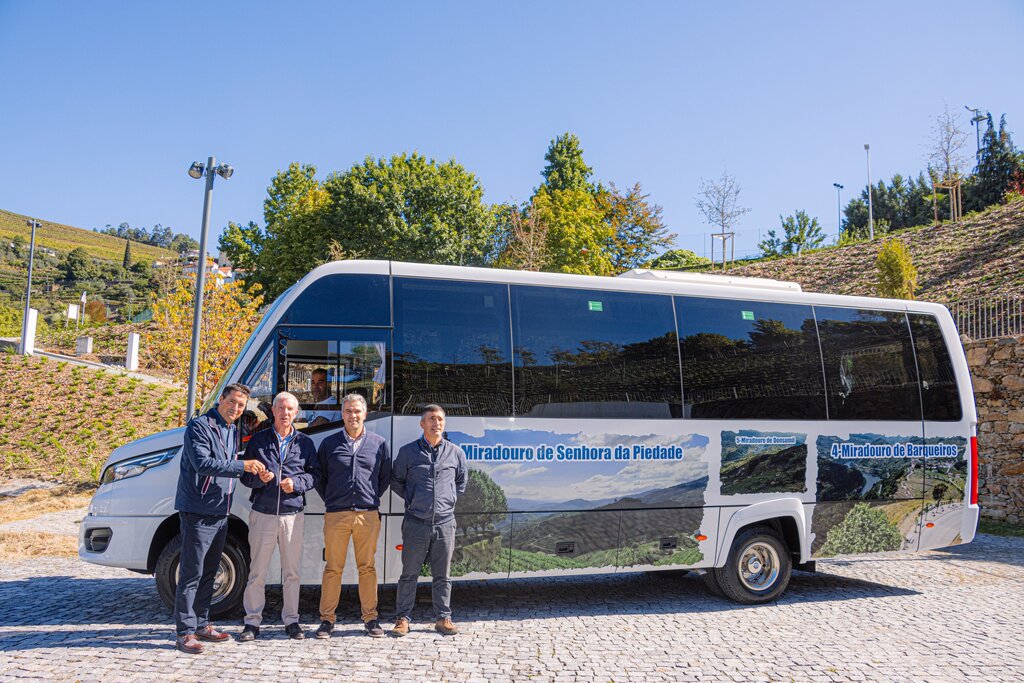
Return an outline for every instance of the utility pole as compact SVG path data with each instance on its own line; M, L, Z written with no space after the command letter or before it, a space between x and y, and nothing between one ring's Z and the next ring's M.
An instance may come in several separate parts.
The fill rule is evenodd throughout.
M867 176L868 188L869 210L869 240L873 240L874 236L873 217L872 184L871 180L870 159L870 145L865 142L864 147L866 153L867 163Z

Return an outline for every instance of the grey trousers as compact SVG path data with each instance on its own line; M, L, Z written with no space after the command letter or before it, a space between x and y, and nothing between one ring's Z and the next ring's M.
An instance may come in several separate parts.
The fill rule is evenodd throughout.
M249 519L250 571L243 597L243 604L246 614L243 622L247 625L260 626L266 599L265 588L267 573L275 548L280 548L281 574L283 589L282 622L286 625L299 622L300 562L302 553L304 522L304 513L281 515L266 514L252 510Z
M455 544L456 523L454 519L441 524L435 524L405 515L402 526L402 573L398 584L396 604L396 617L411 619L411 613L415 603L417 583L421 567L428 558L432 577L432 600L435 619L451 618L450 600L451 592L450 566Z

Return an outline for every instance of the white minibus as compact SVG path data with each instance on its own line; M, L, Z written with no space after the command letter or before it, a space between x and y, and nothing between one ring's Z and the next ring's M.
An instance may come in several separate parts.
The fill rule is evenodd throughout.
M317 443L342 428L337 412L313 423L312 372L326 370L332 398L360 392L370 405L366 428L386 436L392 453L419 436L419 415L425 405L438 403L447 411L447 438L465 449L470 467L469 487L458 503L454 577L472 579L663 570L698 570L710 590L744 604L771 601L786 589L792 568L810 570L817 558L882 551L918 551L972 541L977 523L977 417L965 355L952 319L944 306L922 302L804 293L793 283L636 269L613 278L376 261L343 261L319 266L274 301L202 410L211 408L225 383L242 382L253 389L243 426L250 431L267 418L271 397L284 389L297 395L305 412L298 425ZM140 439L115 450L107 460L80 534L81 559L155 575L157 591L169 605L173 601L178 557L178 518L173 506L184 429L180 428ZM227 543L219 568L212 611L220 616L239 606L248 570L246 495L233 497ZM396 583L400 572L402 500L389 492L379 509L384 521L376 558L380 582ZM312 492L308 495L302 582L319 585L323 562L323 502ZM348 560L344 581L356 583L355 562Z

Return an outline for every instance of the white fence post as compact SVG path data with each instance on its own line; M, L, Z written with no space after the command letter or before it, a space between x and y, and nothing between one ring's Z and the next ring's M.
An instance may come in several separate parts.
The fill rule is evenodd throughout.
M140 335L134 331L128 334L128 342L125 366L128 371L137 371L139 363L138 355L139 351Z
M22 355L33 355L37 325L38 313L38 309L30 308L28 312L27 324L25 326L25 334L22 343L22 347L21 351Z

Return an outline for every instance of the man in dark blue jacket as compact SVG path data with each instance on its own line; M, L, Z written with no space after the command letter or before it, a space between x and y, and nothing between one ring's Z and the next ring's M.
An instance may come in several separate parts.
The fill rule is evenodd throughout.
M202 654L204 646L198 641L221 642L229 639L228 635L214 629L208 619L214 581L227 535L227 522L235 481L245 472L258 474L266 469L258 460L242 461L237 459L238 435L235 423L244 411L250 391L244 384L231 384L225 387L215 408L190 420L186 428L174 509L179 511L181 549L175 602L176 648L188 654Z
M435 617L435 630L444 635L456 635L458 630L451 620L450 598L451 592L450 566L455 544L455 507L458 496L465 492L468 475L466 457L462 449L444 438L445 412L441 406L428 404L421 416L422 437L400 449L393 465L391 487L406 502L402 530L402 573L399 580L396 603L396 623L391 635L399 637L407 635L421 566L428 557L432 578L432 598Z
M300 640L305 637L299 620L300 569L303 541L305 493L314 488L316 450L311 439L294 428L293 422L299 411L299 402L293 394L281 391L273 400L272 410L274 421L273 428L254 433L248 444L243 459L261 461L268 469L259 475L242 474L241 482L252 489L250 499L252 506L249 519L250 573L243 597L243 603L246 613L243 630L239 637L240 642L251 641L258 637L265 603L265 586L266 576L275 548L279 548L283 589L282 619L289 637Z
M358 394L349 394L342 400L342 417L345 429L322 441L317 453L317 489L325 503L324 536L326 565L323 573L320 612L322 622L316 633L317 638L330 638L334 626L347 550L351 538L358 571L358 587L362 619L369 636L379 638L385 635L378 621L377 573L374 566L381 521L378 510L381 497L389 485L391 470L391 459L386 440L380 435L365 430L364 423L367 413L366 399Z

